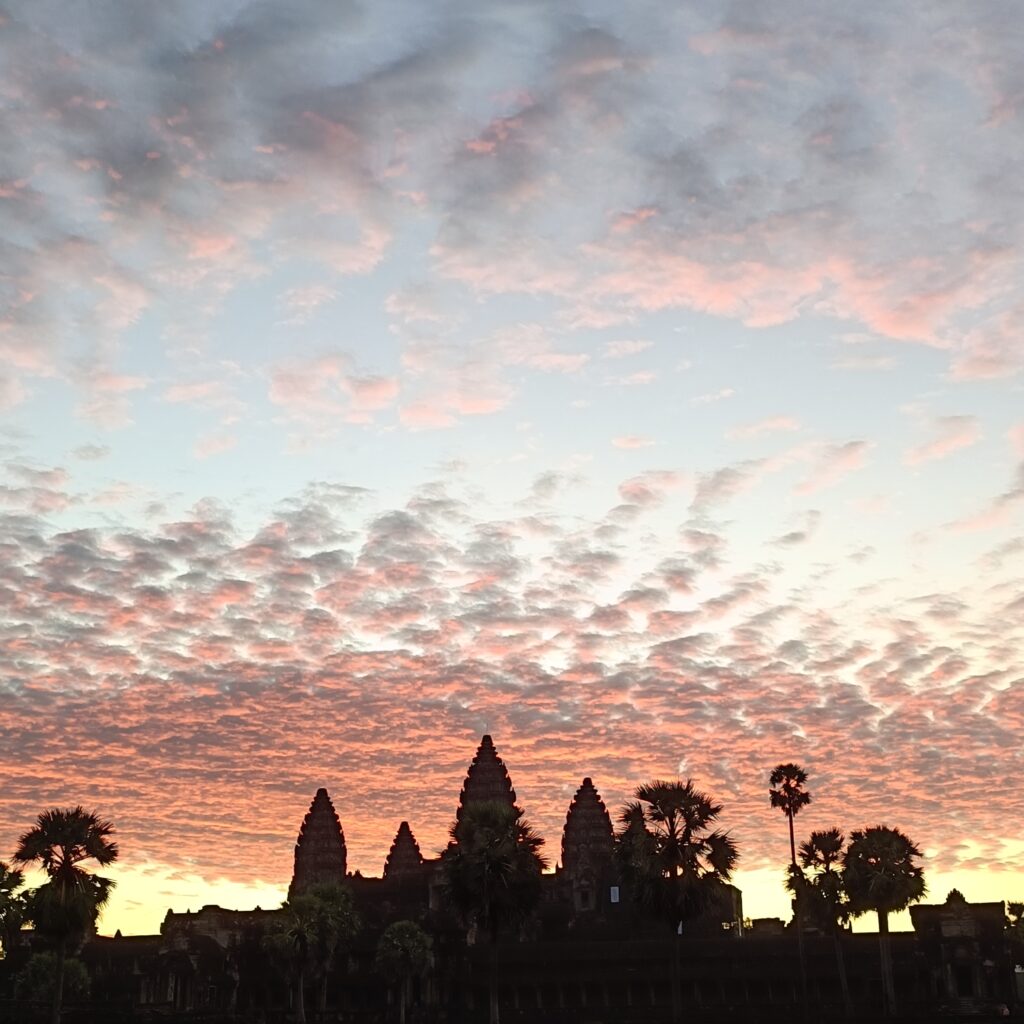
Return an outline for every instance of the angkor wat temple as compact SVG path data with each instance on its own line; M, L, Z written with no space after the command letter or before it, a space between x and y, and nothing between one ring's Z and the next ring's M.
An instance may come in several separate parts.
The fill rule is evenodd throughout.
M840 1020L844 1011L833 939L805 931L806 987L801 982L795 928L778 920L744 922L740 890L730 887L718 904L676 936L640 910L616 869L612 820L591 778L583 779L567 811L556 869L542 876L542 899L527 925L499 940L496 951L467 931L445 903L440 858L425 858L407 822L401 821L379 878L349 872L344 831L326 788L318 789L298 832L289 901L320 883L341 883L350 891L364 926L326 980L326 1012L306 1008L307 1020L382 1022L398 1019L395 984L374 966L378 936L393 921L414 920L432 937L431 966L413 985L409 1022L467 1024L488 1020L488 972L497 964L502 1024L591 1022L748 1021ZM185 1019L281 1022L293 1019L293 990L262 939L281 910L230 910L208 905L195 912L167 912L159 935L92 937L81 952L92 982L90 1005L68 1010L67 1019L85 1022ZM1024 1011L1024 997L1001 903L969 904L955 893L945 904L911 908L914 931L890 936L900 1015L909 1020L977 1020L1000 1014L1003 1007ZM854 1020L881 1019L883 1006L877 936L844 932L842 939ZM454 817L459 821L468 805L481 801L517 802L511 779L489 735L484 736L465 778ZM0 1010L12 1008L10 980L32 952L29 938L0 963Z

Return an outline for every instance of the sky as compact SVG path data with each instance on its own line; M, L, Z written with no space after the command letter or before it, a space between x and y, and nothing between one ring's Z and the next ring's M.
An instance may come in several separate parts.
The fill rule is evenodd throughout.
M103 931L155 932L167 908L275 906L285 897L297 829L318 786L328 787L344 824L351 868L378 875L399 822L406 818L428 856L443 848L465 772L482 733L490 731L554 863L571 795L589 775L614 813L642 781L689 776L717 798L742 855L737 878L750 916L786 916L787 822L768 802L767 773L782 760L805 766L814 802L797 817L798 838L819 827L899 826L921 846L932 899L956 885L970 900L1024 898L1024 285L1024 27L1016 3L661 3L168 0L159 4L0 4L0 859L46 807L82 804L115 822L122 851Z

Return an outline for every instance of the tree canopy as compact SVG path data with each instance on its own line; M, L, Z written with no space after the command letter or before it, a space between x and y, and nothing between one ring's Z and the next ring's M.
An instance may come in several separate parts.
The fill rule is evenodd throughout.
M898 829L885 826L876 826L851 833L850 842L843 860L842 876L852 914L857 916L873 910L879 916L879 930L887 930L887 915L904 909L921 899L927 891L922 867L914 860L922 856L921 851L911 839Z
M625 878L632 888L635 898L651 911L676 925L700 915L721 895L738 859L738 849L728 833L714 827L723 807L697 788L690 779L685 782L656 780L638 787L631 802L620 811L621 828L618 834L617 857Z
M449 832L452 842L443 856L442 867L446 894L452 906L465 920L474 922L479 929L495 938L501 930L518 925L530 914L541 896L541 873L547 862L540 852L544 840L524 818L520 808L498 801L477 801L466 805L460 819L451 825Z

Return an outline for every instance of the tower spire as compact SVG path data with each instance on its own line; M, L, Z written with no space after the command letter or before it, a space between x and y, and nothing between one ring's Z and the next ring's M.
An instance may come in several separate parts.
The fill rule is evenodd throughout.
M423 857L417 842L407 821L402 821L399 827L385 862L383 876L385 880L398 880L418 873L423 864Z
M585 777L576 792L568 810L562 838L562 868L572 874L584 867L599 868L610 860L614 844L612 823L608 812L590 777Z
M505 802L510 806L515 806L516 796L506 766L498 755L490 734L485 734L469 767L460 795L456 819L461 820L465 806L472 802L491 801Z
M326 788L319 788L314 798L300 828L295 848L294 871L288 894L289 900L308 890L311 886L322 883L344 883L347 869L347 852L344 835L338 816Z

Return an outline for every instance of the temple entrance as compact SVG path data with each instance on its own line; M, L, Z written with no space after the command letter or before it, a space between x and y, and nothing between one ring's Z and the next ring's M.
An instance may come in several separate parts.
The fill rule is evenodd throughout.
M953 977L956 994L958 998L970 998L975 995L974 986L973 972L970 965L955 965L953 969Z

